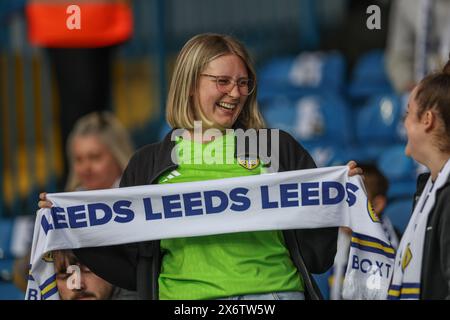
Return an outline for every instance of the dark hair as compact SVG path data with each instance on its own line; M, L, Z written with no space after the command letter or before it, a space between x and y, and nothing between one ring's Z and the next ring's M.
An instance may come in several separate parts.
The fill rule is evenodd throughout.
M373 198L379 195L386 196L389 187L389 183L387 179L379 169L373 164L359 164L359 167L363 170L364 180L365 185L368 193L369 198Z
M54 263L56 273L66 273L66 270L69 265L76 265L80 264L78 259L74 254L72 250L56 250L52 252L52 255Z
M432 74L426 77L419 83L417 92L415 97L418 107L418 114L419 119L426 110L433 110L436 112L436 116L442 120L443 126L443 133L436 133L437 138L436 142L439 149L443 152L450 152L450 59L444 67L442 71Z

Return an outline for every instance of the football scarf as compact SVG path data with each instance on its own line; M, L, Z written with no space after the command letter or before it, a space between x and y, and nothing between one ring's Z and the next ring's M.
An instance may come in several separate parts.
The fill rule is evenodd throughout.
M158 185L149 185L115 189L48 194L47 199L53 203L53 207L39 210L35 224L30 264L30 274L26 299L59 299L54 268L50 253L54 250L114 245L161 239L253 231L318 228L348 226L353 230L349 260L344 289L349 299L385 299L389 282L394 253L376 215L367 200L365 189L360 176L348 177L348 166L301 170L226 179Z
M404 234L401 240L395 260L394 271L392 282L389 288L388 299L392 300L403 299L410 299L414 300L420 298L420 287L423 250L428 217L434 206L436 199L436 193L446 182L450 174L450 160L448 160L438 176L435 182L433 183L430 176L420 197L415 206L414 210Z

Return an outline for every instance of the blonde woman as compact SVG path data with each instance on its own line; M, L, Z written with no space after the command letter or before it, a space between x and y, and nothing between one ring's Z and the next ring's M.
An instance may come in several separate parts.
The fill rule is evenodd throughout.
M74 251L78 258L92 270L118 286L138 291L140 299L320 299L321 295L314 283L310 273L323 273L332 265L336 250L337 228L326 229L249 232L171 239L118 246L78 249ZM184 128L184 132L172 140L172 131L160 142L146 146L134 154L121 180L120 187L207 180L260 174L269 169L258 159L246 166L236 155L237 148L234 133L226 129L261 129L265 126L256 101L257 88L255 71L247 51L242 44L230 36L215 34L201 34L190 39L182 49L177 59L169 91L166 109L168 123L175 129ZM315 164L309 154L287 133L280 131L278 157L271 160L279 163L278 171L314 168ZM208 149L223 150L223 157L233 161L213 162L204 151ZM176 146L183 157L182 161L174 161L171 154ZM199 121L203 130L199 136L195 134L195 121ZM353 161L350 165L352 175L361 171ZM223 135L211 137L205 133L209 128ZM201 150L200 154L190 151Z
M85 115L78 120L68 138L67 147L67 152L70 164L68 180L67 181L65 191L87 190L110 189L108 188L118 187L120 179L133 153L134 149L131 139L128 133L121 123L116 119L114 115L108 112L96 112ZM49 205L51 203L43 201L39 202L39 206ZM40 195L41 200L45 198L45 192Z
M113 114L106 112L95 112L82 117L76 124L68 138L67 145L67 153L69 158L70 168L68 179L65 191L106 189L118 186L122 174L125 169L134 150L129 134L119 121L115 118Z
M114 188L118 186L123 172L134 150L129 134L113 114L106 112L96 112L85 115L78 120L68 138L67 151L70 167L68 180L66 186L66 191L93 190ZM135 294L119 288L114 288L111 284L92 273L87 267L83 266L82 281L87 286L77 290L67 289L63 283L67 277L65 271L58 270L58 290L62 299L82 299L88 296L95 299L132 299L136 298ZM52 205L45 199L45 193L41 193L39 207ZM58 256L73 257L72 250L58 251ZM107 294L100 294L99 288L106 288ZM29 259L25 261L27 267ZM63 264L59 263L57 267Z

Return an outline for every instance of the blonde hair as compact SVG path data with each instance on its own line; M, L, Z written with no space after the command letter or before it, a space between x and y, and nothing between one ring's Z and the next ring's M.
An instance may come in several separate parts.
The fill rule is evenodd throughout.
M94 112L84 116L77 121L67 140L67 153L69 157L70 166L68 179L66 185L66 191L73 191L80 187L80 182L74 172L73 167L74 159L72 149L73 140L77 137L94 135L98 137L101 142L107 147L117 162L122 172L124 171L133 152L134 148L130 137L127 131L114 115L109 112Z
M256 73L248 53L244 46L238 41L231 36L209 33L193 36L184 46L177 57L169 91L166 107L166 117L167 121L172 128L178 128L193 129L197 114L206 126L211 126L212 124L203 113L199 105L197 92L200 75L210 62L215 59L222 56L232 54L240 57L246 66L249 77L254 81L256 87ZM257 87L253 91L248 97L246 102L237 120L245 129L253 128L258 129L265 127L263 118L259 110L256 98L257 94Z

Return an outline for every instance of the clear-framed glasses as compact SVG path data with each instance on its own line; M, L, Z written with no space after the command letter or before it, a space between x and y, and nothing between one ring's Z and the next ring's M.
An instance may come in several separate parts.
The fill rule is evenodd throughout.
M240 78L235 81L232 77L226 76L218 76L207 74L201 74L201 76L207 76L205 77L215 78L216 86L219 91L223 93L228 94L232 91L236 84L241 95L246 96L250 95L254 91L255 87L253 79L247 78Z

